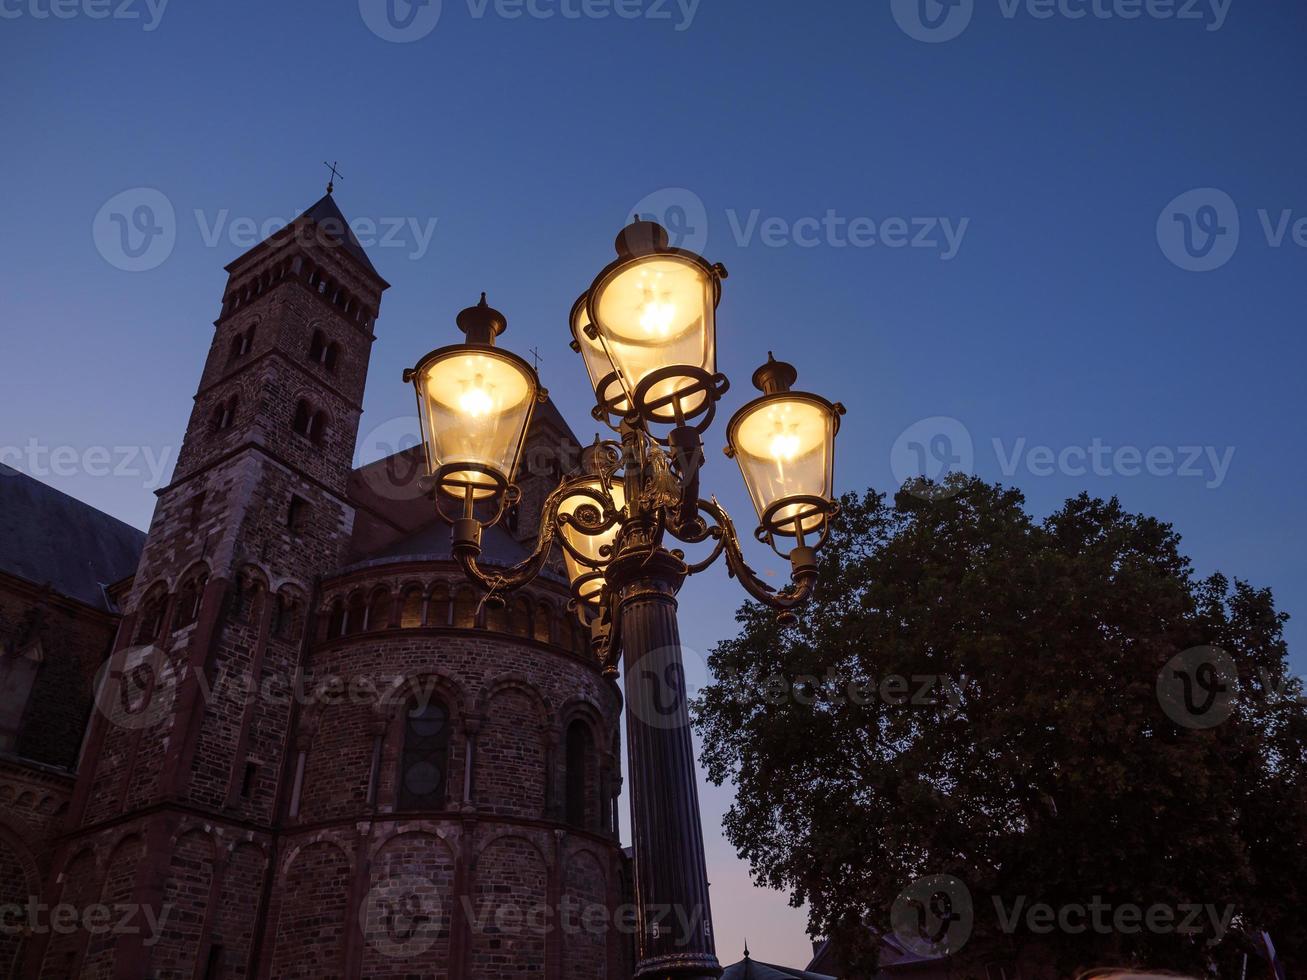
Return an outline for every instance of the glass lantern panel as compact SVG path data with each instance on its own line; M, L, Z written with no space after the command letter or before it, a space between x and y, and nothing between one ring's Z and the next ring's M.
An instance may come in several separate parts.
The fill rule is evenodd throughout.
M614 374L615 369L600 339L588 336L585 329L591 322L586 303L580 303L576 310L572 330L574 337L580 346L585 366L598 399L602 402L604 398L618 395L622 390L621 386L610 381L607 391L600 388L603 382ZM628 398L618 398L612 408L619 413L629 412L630 403Z
M443 465L476 464L492 470L507 480L512 480L523 436L533 408L537 387L527 368L514 360L487 351L454 349L423 366L419 384L423 413L423 427L431 452L433 469ZM478 498L491 494L496 482L484 473L471 469L452 473L450 479L465 480L485 489L476 490Z
M606 352L629 395L650 374L664 367L685 366L715 374L715 329L714 286L710 273L696 262L682 256L652 255L633 260L617 269L597 289L592 306ZM694 378L672 377L656 383L646 396L646 403L670 396L694 384ZM697 410L708 397L702 391L684 396L681 408L688 414Z
M834 415L829 406L807 398L784 395L762 400L733 423L731 439L740 468L759 518L777 501L802 495L830 499L833 465ZM774 516L776 521L781 522L796 515L804 506L797 504L780 508ZM802 521L804 532L819 528L825 518L820 514L813 514Z

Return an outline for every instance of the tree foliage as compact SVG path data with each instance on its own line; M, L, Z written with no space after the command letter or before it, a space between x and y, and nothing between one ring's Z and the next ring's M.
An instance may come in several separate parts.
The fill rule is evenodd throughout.
M1117 503L1079 495L1041 523L1028 516L1019 491L959 478L941 492L848 496L821 558L820 592L789 627L754 602L737 612L742 633L716 647L709 661L715 678L694 706L710 779L738 787L725 832L760 884L785 890L809 908L811 933L835 938L849 963L869 965L875 957L869 929L889 931L888 909L906 884L924 875L950 874L966 883L974 899L976 935L1000 936L994 901L1066 904L1235 906L1234 931L1216 946L1212 936L1088 931L1040 936L1063 966L1135 961L1190 971L1238 954L1238 930L1268 930L1292 965L1307 956L1302 909L1307 873L1307 724L1300 690L1288 674L1282 624L1270 591L1219 576L1197 580L1170 525L1126 511ZM1178 723L1160 707L1158 674L1179 653L1200 645L1217 645L1231 656L1239 671L1228 720L1204 731ZM924 678L937 679L923 705Z

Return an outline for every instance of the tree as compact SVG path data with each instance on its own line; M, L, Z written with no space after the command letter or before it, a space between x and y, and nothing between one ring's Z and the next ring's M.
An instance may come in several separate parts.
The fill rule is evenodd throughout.
M1307 725L1300 685L1288 678L1283 625L1270 591L1217 575L1197 581L1170 525L1081 494L1040 524L1028 516L1019 491L956 477L945 486L904 488L890 505L882 494L848 495L822 554L819 592L788 626L754 602L739 609L740 635L717 646L708 661L715 678L694 705L710 780L738 787L724 830L761 885L792 891L792 902L810 907L810 933L834 938L855 975L875 962L873 931L889 932L892 905L908 883L927 875L954 875L970 891L976 938L1021 946L1035 938L1062 969L1116 961L1193 970L1237 955L1240 931L1269 930L1289 964L1307 965L1302 906L1307 880ZM1191 904L1234 909L1228 934L1203 917L1201 934L1116 927L1108 911L1107 928L1032 934L1025 910L1042 902L1058 910L1097 902L1109 908L1164 906L1181 918ZM1218 693L1225 720L1184 716L1158 696L1183 681L1200 702ZM1239 677L1222 693L1220 672L1194 665L1202 645L1218 646Z

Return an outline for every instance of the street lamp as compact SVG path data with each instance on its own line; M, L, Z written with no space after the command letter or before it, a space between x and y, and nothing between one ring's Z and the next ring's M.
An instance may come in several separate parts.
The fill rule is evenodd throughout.
M533 368L517 355L495 348L495 338L507 328L506 317L487 305L484 292L478 305L460 312L456 321L466 338L464 343L433 350L403 377L415 385L430 478L438 493L462 499L470 506L464 517L472 517L471 505L482 500L503 499L510 489L535 405L548 397Z
M702 980L721 975L715 956L675 599L684 580L724 555L731 574L753 597L787 617L810 596L817 579L816 551L825 542L837 505L833 498L834 441L844 406L793 390L796 369L771 357L753 376L762 396L741 407L728 424L726 453L737 460L760 522L754 536L791 561L791 583L779 592L760 579L745 562L733 521L714 497L699 497L702 438L729 383L716 369L716 311L726 270L692 252L672 247L662 226L638 219L618 234L616 260L603 270L570 311L572 348L581 354L597 399L593 415L617 434L586 449L581 473L564 478L543 504L535 551L514 568L481 568L480 535L520 494L512 481L533 406L545 393L526 362L492 345L507 321L483 302L457 318L468 342L434 351L403 376L417 388L431 487L439 512L454 525L453 553L468 578L496 601L537 576L557 543L572 585L574 614L590 629L592 652L611 677L622 663L625 688L638 932L636 977ZM686 544L712 543L707 557L689 564L682 550L664 547L668 536ZM462 499L459 515L445 513L444 500Z
M644 422L683 425L689 420L709 412L727 386L725 377L716 373L715 315L726 270L689 251L669 246L666 230L652 221L635 221L620 233L615 243L619 257L599 274L587 295L586 313L635 415Z
M817 395L790 391L798 373L791 364L776 361L769 351L769 360L753 374L753 383L763 394L737 411L728 424L726 454L736 459L759 518L758 539L771 545L782 557L790 557L778 546L777 537L795 539L794 551L806 548L812 552L825 541L833 508L833 444L844 408Z

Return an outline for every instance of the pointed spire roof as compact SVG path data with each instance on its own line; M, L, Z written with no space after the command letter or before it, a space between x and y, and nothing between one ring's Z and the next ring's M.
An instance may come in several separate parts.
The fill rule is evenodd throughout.
M380 276L351 229L348 220L343 216L330 191L305 212L304 217L316 223L329 237L333 239L375 276Z

